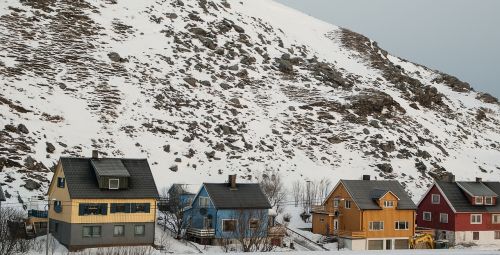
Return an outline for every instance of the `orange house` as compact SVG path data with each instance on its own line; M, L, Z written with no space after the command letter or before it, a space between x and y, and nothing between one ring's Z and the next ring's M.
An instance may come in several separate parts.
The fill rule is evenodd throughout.
M409 249L409 238L415 234L415 226L416 206L399 182L390 180L370 180L370 176L365 175L362 180L341 180L321 205L312 208L313 222L312 227L313 233L337 236L341 247L353 250L376 250Z

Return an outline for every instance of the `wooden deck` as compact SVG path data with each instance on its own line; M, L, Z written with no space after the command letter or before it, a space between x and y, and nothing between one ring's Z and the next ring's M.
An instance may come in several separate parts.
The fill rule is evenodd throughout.
M187 231L188 234L197 237L202 238L206 238L215 237L215 229L205 229L189 228Z

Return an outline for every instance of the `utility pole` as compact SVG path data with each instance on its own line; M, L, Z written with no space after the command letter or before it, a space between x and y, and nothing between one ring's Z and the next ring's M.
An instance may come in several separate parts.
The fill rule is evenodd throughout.
M310 213L311 203L310 185L311 181L309 180L305 181L307 182L307 211L308 215Z

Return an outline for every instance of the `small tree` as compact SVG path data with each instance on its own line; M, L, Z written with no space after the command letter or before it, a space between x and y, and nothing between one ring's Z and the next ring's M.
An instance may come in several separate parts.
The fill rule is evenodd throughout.
M164 228L168 228L175 234L175 238L178 239L182 238L182 230L185 224L184 219L184 209L188 206L190 201L182 196L186 194L186 190L184 186L175 184L168 188L164 188L161 193L161 202L159 208L160 213L162 214L164 222Z
M268 199L272 207L275 208L277 213L282 213L283 209L282 206L286 199L287 193L282 178L280 174L276 172L272 172L271 175L263 174L260 182L260 186L263 192Z
M19 254L23 254L28 252L30 247L30 241L23 238L21 234L22 229L16 227L9 227L9 222L16 223L22 221L24 217L22 212L13 208L5 208L0 208L0 254L4 255ZM17 225L15 224L11 224L11 226Z
M235 212L230 223L226 226L223 225L222 239L226 241L235 240L240 245L243 252L259 252L271 251L273 247L268 238L269 225L267 211L262 209L253 209L249 210L239 210Z
M302 196L303 190L303 186L301 181L300 180L296 180L298 181L293 182L292 187L292 191L294 202L295 207L298 207L300 201Z

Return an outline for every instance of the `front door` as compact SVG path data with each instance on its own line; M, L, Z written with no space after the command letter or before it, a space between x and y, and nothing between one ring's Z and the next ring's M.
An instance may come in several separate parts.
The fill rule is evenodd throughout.
M207 217L205 217L204 220L204 229L211 229L212 227L212 219Z
M337 231L338 229L338 219L334 219L334 231Z
M391 239L387 239L386 242L386 248L384 249L388 250L392 250L392 240Z

